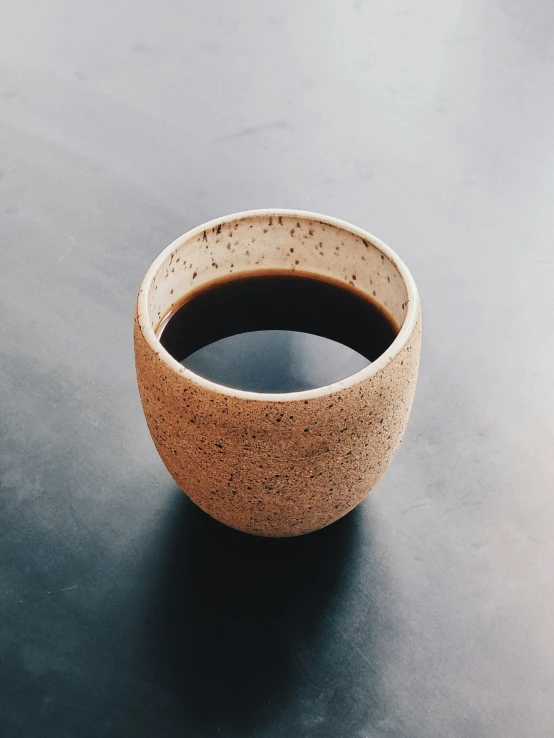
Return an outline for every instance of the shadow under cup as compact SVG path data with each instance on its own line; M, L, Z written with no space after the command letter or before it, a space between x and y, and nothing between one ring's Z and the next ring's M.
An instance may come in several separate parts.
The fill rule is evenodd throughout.
M135 320L135 353L138 385L147 423L161 458L178 485L209 515L237 529L260 535L287 536L314 531L342 517L366 496L390 463L406 427L416 385L421 339L421 314L417 290L408 270L391 250L365 231L325 216L302 212L273 210L241 213L207 223L177 239L151 264L138 293ZM181 366L162 346L155 334L162 319L190 292L219 278L266 271L308 273L352 285L382 306L401 328L395 340L377 360L357 373L332 384L305 391L275 394L232 389L214 383Z

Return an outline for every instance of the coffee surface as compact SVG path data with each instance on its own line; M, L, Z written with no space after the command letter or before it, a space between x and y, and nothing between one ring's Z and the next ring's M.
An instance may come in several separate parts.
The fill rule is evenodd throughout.
M338 381L357 372L377 359L394 341L399 329L391 317L360 291L335 281L309 275L271 272L233 276L207 285L190 294L163 319L157 332L161 343L172 356L190 370L219 384L245 390L263 392L290 392L311 389Z

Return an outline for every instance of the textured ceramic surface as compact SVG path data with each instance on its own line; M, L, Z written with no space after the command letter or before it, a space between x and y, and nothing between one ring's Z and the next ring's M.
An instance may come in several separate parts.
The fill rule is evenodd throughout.
M181 489L208 514L233 527L256 535L287 536L310 532L334 522L362 501L385 471L399 445L407 423L417 379L421 339L421 316L419 300L413 279L398 257L386 246L366 232L334 219L310 213L270 210L235 214L198 227L175 241L152 263L139 290L135 318L135 355L139 390L148 426L162 460ZM228 274L254 272L267 269L309 272L342 280L365 292L385 306L401 328L395 342L375 363L345 380L313 390L282 394L255 393L226 388L208 381L181 366L163 348L154 334L164 316L187 292Z

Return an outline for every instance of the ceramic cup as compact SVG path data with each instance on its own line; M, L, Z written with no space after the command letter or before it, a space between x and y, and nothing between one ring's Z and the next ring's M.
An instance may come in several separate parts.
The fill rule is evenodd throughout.
M191 230L168 246L148 268L137 297L134 333L136 369L140 395L149 430L163 462L179 487L205 512L229 526L253 534L278 537L309 533L338 520L362 501L385 472L398 447L407 424L416 385L421 343L421 311L416 285L405 265L389 247L363 230L331 217L299 211L267 210L245 212L219 218ZM341 280L374 298L391 314L401 330L386 352L363 370L338 382L312 390L280 394L259 393L228 388L208 380L183 367L162 346L155 334L161 320L187 293L226 275L255 273L262 270L302 271Z

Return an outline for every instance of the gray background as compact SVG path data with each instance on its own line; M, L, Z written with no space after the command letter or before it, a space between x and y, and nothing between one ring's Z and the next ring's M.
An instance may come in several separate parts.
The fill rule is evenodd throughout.
M0 728L4 736L282 736L547 738L554 729L554 499L554 309L554 5L548 0L261 2L192 2L0 0ZM409 430L398 456L372 496L353 514L320 534L291 541L262 541L227 530L197 511L174 487L148 437L135 386L131 333L134 293L150 261L171 239L206 219L242 209L279 206L320 211L354 222L384 239L403 256L418 282L424 306L425 341L419 386Z

